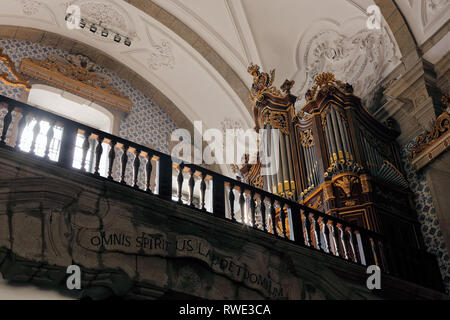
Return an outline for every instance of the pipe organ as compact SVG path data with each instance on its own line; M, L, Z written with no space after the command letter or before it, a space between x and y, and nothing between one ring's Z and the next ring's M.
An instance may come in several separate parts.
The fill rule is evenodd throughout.
M294 105L298 98L290 93L295 81L286 80L279 89L273 86L275 71L273 70L268 74L260 71L258 66L252 64L247 70L253 77L251 96L256 130L265 129L262 134L262 147L259 151L257 164L244 166L241 171L246 182L278 195L298 202L369 229L385 234L393 241L417 247L423 246L418 222L413 209L412 196L402 170L396 138L399 134L392 121L382 124L372 117L362 105L360 99L353 95L353 86L335 79L333 74L324 73L316 77L314 86L305 94L306 104L296 113Z

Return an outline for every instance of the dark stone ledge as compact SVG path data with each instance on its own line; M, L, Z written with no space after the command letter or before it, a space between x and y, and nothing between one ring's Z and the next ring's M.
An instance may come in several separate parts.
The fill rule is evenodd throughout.
M293 243L221 218L115 183L94 178L0 148L0 271L6 279L43 285L51 285L64 291L67 265L78 264L82 271L82 291L71 295L98 298L113 296L128 298L165 299L178 298L233 299L442 299L449 298L438 292L383 274L381 290L370 291L366 287L367 274L364 267Z

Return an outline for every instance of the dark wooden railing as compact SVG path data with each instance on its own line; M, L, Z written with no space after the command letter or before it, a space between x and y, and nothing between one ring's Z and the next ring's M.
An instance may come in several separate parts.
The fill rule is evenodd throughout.
M426 252L411 248L397 248L386 241L382 235L373 232L275 195L229 178L196 165L175 161L168 155L67 119L55 115L8 98L0 96L0 147L51 163L69 170L74 170L86 175L120 184L189 207L205 214L243 224L261 232L269 233L283 241L289 241L303 247L309 248L337 258L361 265L378 265L383 272L429 287L443 291L442 282L437 264L436 257Z

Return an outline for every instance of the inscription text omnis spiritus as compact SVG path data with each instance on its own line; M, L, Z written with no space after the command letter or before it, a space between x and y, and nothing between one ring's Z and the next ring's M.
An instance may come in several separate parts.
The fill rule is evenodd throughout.
M236 263L236 257L225 257L215 253L213 249L202 241L195 241L192 237L188 236L179 238L174 242L170 242L161 235L150 234L143 232L135 237L122 233L111 233L102 232L90 238L90 244L94 247L101 248L105 250L122 247L136 250L136 254L153 255L169 255L171 251L178 257L185 257L198 258L208 263L211 268L222 273L230 276L234 279L241 279L241 281L259 287L269 294L273 298L284 298L283 288L268 277L256 272L252 272L249 267Z

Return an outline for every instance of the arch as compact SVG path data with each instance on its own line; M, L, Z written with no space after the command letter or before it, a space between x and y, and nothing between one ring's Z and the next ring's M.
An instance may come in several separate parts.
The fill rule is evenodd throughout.
M114 124L114 115L105 108L84 98L75 95L61 89L46 85L40 84L33 84L30 90L27 103L69 119L86 125L108 133L112 133Z

